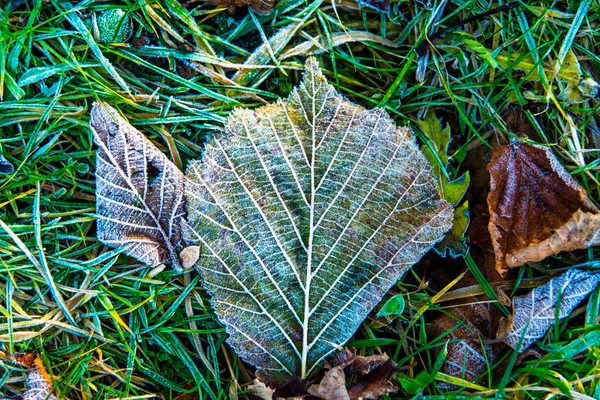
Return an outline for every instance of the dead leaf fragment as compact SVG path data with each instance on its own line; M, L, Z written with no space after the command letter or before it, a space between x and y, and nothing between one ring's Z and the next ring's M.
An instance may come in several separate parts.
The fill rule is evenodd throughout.
M124 252L150 266L156 266L162 263L172 263L176 269L181 270L178 252L183 247L183 242L180 225L185 213L183 193L183 174L159 149L121 117L117 111L105 103L95 103L91 113L90 125L99 148L97 152L96 187L97 205L97 237L103 243L112 247L129 246Z
M201 251L201 246L188 246L182 250L179 256L181 261L181 264L184 269L189 269L197 262L200 257Z
M21 397L22 400L59 400L56 396L52 395L53 389L52 380L45 368L41 360L37 354L29 353L20 353L13 356L14 361L28 368L28 375L26 384L29 389L25 391Z
M522 265L527 262L540 261L546 257L560 252L584 248L600 243L600 215L597 208L590 201L586 193L569 174L548 149L516 141L511 144L494 149L488 168L491 179L491 187L488 197L490 217L488 228L492 239L496 260L496 268L501 275L505 277L508 269Z
M309 386L308 393L321 398L329 400L350 400L349 394L345 384L346 379L343 367L337 366L329 370L324 376L320 384Z
M600 282L600 276L599 272L570 269L568 272L531 291L527 295L515 297L513 301L513 314L502 322L498 332L498 338L506 343L514 349L519 348L519 352L523 352L538 339L542 338L554 323L567 317L572 311Z
M204 0L211 4L215 5L219 7L228 7L232 6L236 7L247 6L256 12L265 15L271 12L275 2L275 0Z
M395 374L397 365L385 354L370 356L359 356L350 350L346 349L336 355L325 368L329 368L320 384L311 385L308 389L308 393L329 400L339 400L378 399L380 395L396 392L397 388L389 382ZM347 377L353 377L353 383L347 389L345 383Z
M491 337L492 329L492 315L490 305L476 303L450 309L448 314L443 315L434 321L429 329L429 333L436 336L445 334L444 340L449 340L447 347L447 355L440 371L448 375L460 378L475 383L481 383L479 378L490 368L495 359L494 347L484 342ZM448 389L455 388L452 384L440 383L441 387Z
M254 379L253 384L248 386L248 391L249 393L258 397L263 400L272 400L275 390L270 388L264 383L258 379Z

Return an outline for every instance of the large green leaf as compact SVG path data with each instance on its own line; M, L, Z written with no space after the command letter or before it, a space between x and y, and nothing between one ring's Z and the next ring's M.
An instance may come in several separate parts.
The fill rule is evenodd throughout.
M397 127L382 109L366 110L347 101L327 82L315 61L309 59L303 82L287 99L255 110L238 109L233 112L224 131L213 136L206 147L203 160L190 164L187 173L186 192L189 220L185 235L188 245L202 246L202 255L198 265L218 316L228 329L230 344L243 359L255 365L272 381L295 375L305 378L326 357L349 339L364 319L398 278L441 238L451 226L453 210L440 196L429 164L416 145L410 129Z

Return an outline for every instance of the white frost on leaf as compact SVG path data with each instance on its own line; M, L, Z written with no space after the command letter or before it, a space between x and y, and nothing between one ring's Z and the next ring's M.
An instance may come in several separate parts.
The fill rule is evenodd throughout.
M544 336L553 324L569 316L573 309L600 283L600 276L597 272L572 269L562 275L551 280L546 284L534 289L526 295L513 298L513 314L500 329L499 338L509 345L514 349L518 348L520 340L519 352L523 352L536 341Z
M125 253L151 266L155 266L169 261L176 269L181 270L178 252L183 248L181 222L185 215L183 174L163 153L138 131L120 116L116 110L105 103L95 103L91 113L90 125L97 145L96 189L97 237L103 243L112 247L127 246Z
M230 336L228 341L243 359L257 366L261 373L274 381L295 375L304 378L329 355L350 338L368 314L403 273L423 256L451 228L453 209L439 195L431 168L417 146L410 128L399 128L382 109L367 110L348 101L327 82L315 61L309 58L302 84L285 100L255 110L235 109L224 131L213 136L206 147L202 161L194 162L187 169L186 196L189 217L184 236L188 245L202 246L202 256L197 264L204 278L204 285L212 295L212 304Z

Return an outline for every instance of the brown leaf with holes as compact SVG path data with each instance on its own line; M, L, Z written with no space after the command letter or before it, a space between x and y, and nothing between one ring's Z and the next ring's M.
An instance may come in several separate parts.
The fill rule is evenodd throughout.
M323 378L320 384L314 384L307 389L309 394L328 400L339 400L378 399L380 395L396 392L397 388L390 383L390 379L395 376L397 365L385 354L370 356L358 356L353 352L346 349L336 355L325 367L330 369ZM353 377L353 382L347 389L345 385L347 377Z
M589 199L584 189L580 187L548 149L515 141L509 145L494 149L488 168L491 179L491 188L488 197L490 220L488 227L493 243L496 260L496 268L503 277L510 268L521 266L528 262L540 261L546 257L560 252L584 248L600 243L600 212Z
M485 372L494 364L496 350L492 345L485 343L492 336L492 312L490 304L476 303L452 308L445 314L435 320L428 329L429 334L435 336L443 335L442 341L448 341L446 358L440 372L475 383L481 383L482 377L486 376ZM456 389L454 385L441 382L439 386L445 389Z
M275 2L275 0L204 0L211 4L215 5L219 7L229 7L231 6L236 7L247 6L256 12L265 15L271 12Z

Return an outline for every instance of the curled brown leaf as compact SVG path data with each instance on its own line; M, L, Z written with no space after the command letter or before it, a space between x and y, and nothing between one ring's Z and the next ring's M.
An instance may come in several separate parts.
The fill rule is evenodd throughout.
M586 247L600 243L600 215L598 209L591 203L586 193L569 174L548 149L516 141L509 145L500 147L494 150L488 168L491 179L491 187L488 197L490 219L488 227L493 243L496 260L496 268L502 276L506 276L508 269L539 260L562 251L569 251Z
M346 349L336 355L325 368L329 368L319 385L315 384L308 388L308 393L329 400L340 400L377 399L382 395L396 392L397 388L389 380L395 376L397 365L385 354L370 356L359 356ZM347 377L353 377L353 383L347 388L345 383Z

